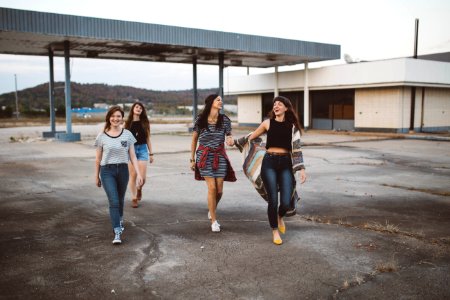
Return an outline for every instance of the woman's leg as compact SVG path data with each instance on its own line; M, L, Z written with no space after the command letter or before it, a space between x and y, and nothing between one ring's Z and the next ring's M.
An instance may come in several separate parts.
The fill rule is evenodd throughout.
M219 202L222 197L223 193L223 190L224 178L215 178L216 182L216 192L217 190L216 198L216 209Z
M288 161L284 164L282 169L279 171L278 184L280 192L280 205L278 211L278 222L280 230L283 234L285 231L285 225L283 219L286 213L290 208L291 198L293 193L294 183L294 177L292 173L292 166L290 162L290 157L287 157Z
M120 228L120 223L119 200L119 196L117 184L117 170L114 168L105 167L101 167L100 175L101 177L102 185L106 193L109 203L109 210L111 222L113 229Z
M268 195L268 207L267 212L269 220L270 225L272 229L272 239L275 244L279 245L283 244L278 230L278 217L277 213L278 207L278 199L277 176L278 178L276 167L277 162L277 158L266 155L263 160L261 170L261 177Z
M282 219L286 213L289 209L290 204L294 186L294 177L292 171L292 166L290 162L291 158L285 158L290 161L288 161L283 164L282 168L283 169L279 170L278 184L280 192L280 205L278 214Z
M148 161L140 160L138 160L138 167L140 171L140 173L143 179L143 183L141 187L137 189L137 193L136 196L138 200L141 200L142 196L142 190L143 186L146 182L147 167Z
M136 179L137 175L131 162L128 163L129 175L129 187L132 197L133 200L134 198L135 200L137 191L136 184Z
M277 173L274 167L274 158L270 156L266 155L263 159L261 170L261 178L263 182L268 195L268 208L267 212L270 225L272 229L278 229L278 220L277 216L278 206L278 198L277 177Z
M129 181L129 171L127 166L125 165L119 167L117 178L117 188L119 200L119 210L120 220L123 220L123 216L124 200L127 188L127 185Z
M210 213L211 219L212 224L216 221L216 200L217 192L216 179L211 177L205 177L205 179L208 189L208 197L207 195L208 203L208 208Z

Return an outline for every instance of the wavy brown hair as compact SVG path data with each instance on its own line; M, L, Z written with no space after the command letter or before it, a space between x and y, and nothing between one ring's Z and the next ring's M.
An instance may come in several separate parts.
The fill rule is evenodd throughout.
M105 132L109 130L111 127L110 119L113 114L118 111L121 113L123 119L124 115L124 113L123 109L119 106L115 105L115 106L110 107L105 117L105 123L104 130Z
M139 118L140 123L142 127L145 131L148 138L150 135L150 124L146 111L144 104L140 102L135 102L131 107L130 112L126 121L125 122L125 128L129 130L133 121L134 110L135 106L139 105L141 107L142 111Z
M290 126L294 125L300 132L302 131L298 116L297 115L290 100L286 97L282 96L276 96L273 100L273 104L277 101L281 102L282 103L286 106L287 110L285 113L285 120L289 126ZM273 110L270 113L270 117L271 119L275 119L275 114Z
M205 100L205 106L203 110L199 115L199 119L198 121L200 130L205 129L209 130L208 127L208 117L211 110L212 105L214 101L220 95L216 94L212 94L208 96L207 96ZM223 124L223 117L224 115L219 113L218 119L216 124L216 128L222 128Z

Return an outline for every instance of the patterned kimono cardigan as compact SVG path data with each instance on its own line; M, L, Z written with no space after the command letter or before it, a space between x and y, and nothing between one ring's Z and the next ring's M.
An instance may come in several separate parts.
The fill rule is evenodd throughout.
M248 139L251 134L250 133L245 136L235 140L235 145L243 155L244 160L243 165L243 169L244 173L251 182L257 191L264 200L268 203L268 196L261 177L261 167L263 158L266 152L265 144L260 137L249 142ZM295 126L293 126L292 135L292 149L291 154L293 169L293 173L301 169L305 169L301 147L300 132ZM296 182L294 182L290 206L290 208L286 214L287 217L295 215L300 198L297 193L296 188Z

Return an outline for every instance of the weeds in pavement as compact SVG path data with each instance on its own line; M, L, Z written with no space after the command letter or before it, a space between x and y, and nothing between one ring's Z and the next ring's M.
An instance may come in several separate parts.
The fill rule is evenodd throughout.
M354 280L358 285L362 285L360 284L364 283L364 278L357 274L355 274L354 279Z
M313 215L314 216L307 215L303 215L305 216L302 216L305 220L315 222L322 222L322 220L319 216Z
M385 262L380 262L376 265L375 269L380 273L384 273L395 272L398 270L398 264L394 257L389 261Z
M386 219L386 223L387 224L383 225L377 222L371 222L364 224L363 228L376 231L392 233L398 233L399 231L398 227L396 225L390 224Z
M440 190L436 190L423 188L418 188L401 186L397 185L387 184L380 184L383 186L402 189L407 190L420 192L427 193L440 196L450 196L450 191L444 190L445 191Z
M9 139L11 143L22 142L29 140L29 137L21 135L21 136L18 137L10 136L10 139Z
M350 284L348 280L345 280L343 284L342 289L348 289L350 286Z

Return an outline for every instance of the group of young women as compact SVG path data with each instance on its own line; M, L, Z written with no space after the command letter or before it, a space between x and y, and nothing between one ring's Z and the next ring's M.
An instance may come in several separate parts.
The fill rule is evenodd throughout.
M147 162L153 163L153 156L150 138L150 127L144 105L138 102L133 104L130 114L123 127L124 110L117 106L110 108L106 116L104 130L96 137L96 166L95 179L98 187L103 186L108 198L110 215L114 236L113 244L120 244L123 231L123 211L126 188L129 184L132 196L132 207L137 207L142 195L142 187L145 183ZM283 218L290 207L291 196L295 190L295 172L299 171L299 183L305 182L306 176L299 136L301 128L298 117L293 108L291 101L287 97L278 96L273 99L273 108L270 115L249 137L249 142L263 134L267 134L266 150L261 167L261 177L269 198L267 212L272 234L272 242L277 245L283 244L280 234L287 232ZM220 232L221 228L216 216L216 208L222 196L224 181L236 181L235 174L225 150L225 143L229 146L233 146L235 142L232 136L231 120L224 114L220 113L223 103L220 95L212 94L205 99L205 107L194 122L191 148L190 167L195 173L195 180L205 180L208 190L207 196L208 212L212 232Z

